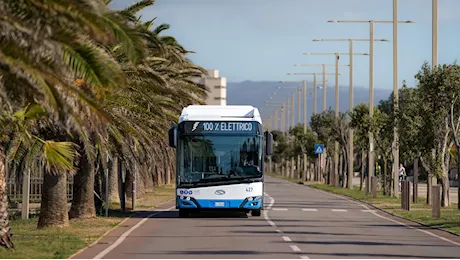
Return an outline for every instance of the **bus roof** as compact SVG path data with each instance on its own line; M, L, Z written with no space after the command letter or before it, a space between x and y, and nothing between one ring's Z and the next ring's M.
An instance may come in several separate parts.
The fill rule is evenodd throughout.
M250 105L228 105L224 106L214 105L191 105L184 108L181 115L179 119L179 123L186 121L256 121L262 124L262 120L258 109Z

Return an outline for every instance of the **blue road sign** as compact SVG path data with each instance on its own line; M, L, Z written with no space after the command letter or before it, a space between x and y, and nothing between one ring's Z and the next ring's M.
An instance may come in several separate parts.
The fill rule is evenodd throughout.
M315 154L323 154L324 152L324 145L322 144L315 144L314 151L315 149Z

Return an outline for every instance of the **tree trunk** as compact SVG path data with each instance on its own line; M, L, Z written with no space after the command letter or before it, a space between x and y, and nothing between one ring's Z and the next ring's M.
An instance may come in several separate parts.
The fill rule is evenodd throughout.
M104 199L103 188L103 183L102 179L104 178L103 173L103 169L99 161L95 161L97 163L93 164L94 168L93 173L94 171L94 177L93 193L94 205L96 212L102 213L101 211L103 206L103 202L102 199Z
M69 225L69 220L67 198L67 176L64 174L53 174L45 172L43 182L42 196L41 203L39 218L37 228L42 228L50 226L59 227L64 227Z
M110 203L114 203L119 202L118 181L118 161L116 157L112 160L111 161L109 169L109 186L108 184L109 190L109 201Z
M95 179L94 173L94 169L88 159L84 151L79 151L83 153L79 160L79 169L78 173L74 176L73 185L73 198L69 215L70 218L79 218L83 219L92 218L96 216L96 212L94 196L93 192Z
M145 182L146 191L152 191L154 186L154 177L152 173L153 169L153 167L151 166L149 166L146 168L147 172L145 174L146 177Z
M162 175L162 171L161 167L156 166L155 169L156 167L156 182L157 186L161 186L163 182ZM290 176L290 172L289 168L287 166L286 168L288 169L287 172L287 177L289 177Z
M456 142L457 146L456 148L457 152L457 187L458 185L457 202L458 210L460 210L460 145L459 147L458 142Z
M383 195L390 195L389 192L390 194L389 189L390 191L389 187L391 187L391 181L388 180L392 178L388 178L388 162L385 157L384 160L384 162L382 182Z
M348 165L348 154L346 148L346 146L343 147L342 168L342 188L346 188L347 187Z
M441 178L442 191L441 202L442 207L449 207L450 205L450 190L449 179L447 174L443 174L445 175Z
M127 200L132 199L133 189L133 185L134 177L132 172L130 169L126 168L125 186L125 196Z
M0 246L2 246L10 249L14 248L14 246L10 238L11 238L9 223L8 210L8 203L6 179L6 172L5 161L4 156L0 156Z
M361 166L360 183L360 191L363 191L364 178L365 172L365 160L366 162L365 153L363 149L361 152Z

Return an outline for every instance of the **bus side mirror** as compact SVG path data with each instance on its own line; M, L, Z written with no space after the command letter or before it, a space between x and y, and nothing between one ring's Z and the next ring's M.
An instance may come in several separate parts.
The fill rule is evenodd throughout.
M273 134L267 131L265 132L266 146L266 154L267 156L271 156L273 153Z
M177 128L178 127L174 126L173 127L169 129L168 133L169 145L171 147L176 148L177 144Z

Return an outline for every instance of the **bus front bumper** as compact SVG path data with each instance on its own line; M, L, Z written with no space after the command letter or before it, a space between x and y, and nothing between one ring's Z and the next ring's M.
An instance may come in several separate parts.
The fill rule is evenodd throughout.
M232 199L231 200L227 199L216 200L198 199L192 198L194 197L177 196L176 201L176 208L193 209L261 209L263 205L263 201L262 196L249 197L242 200Z

